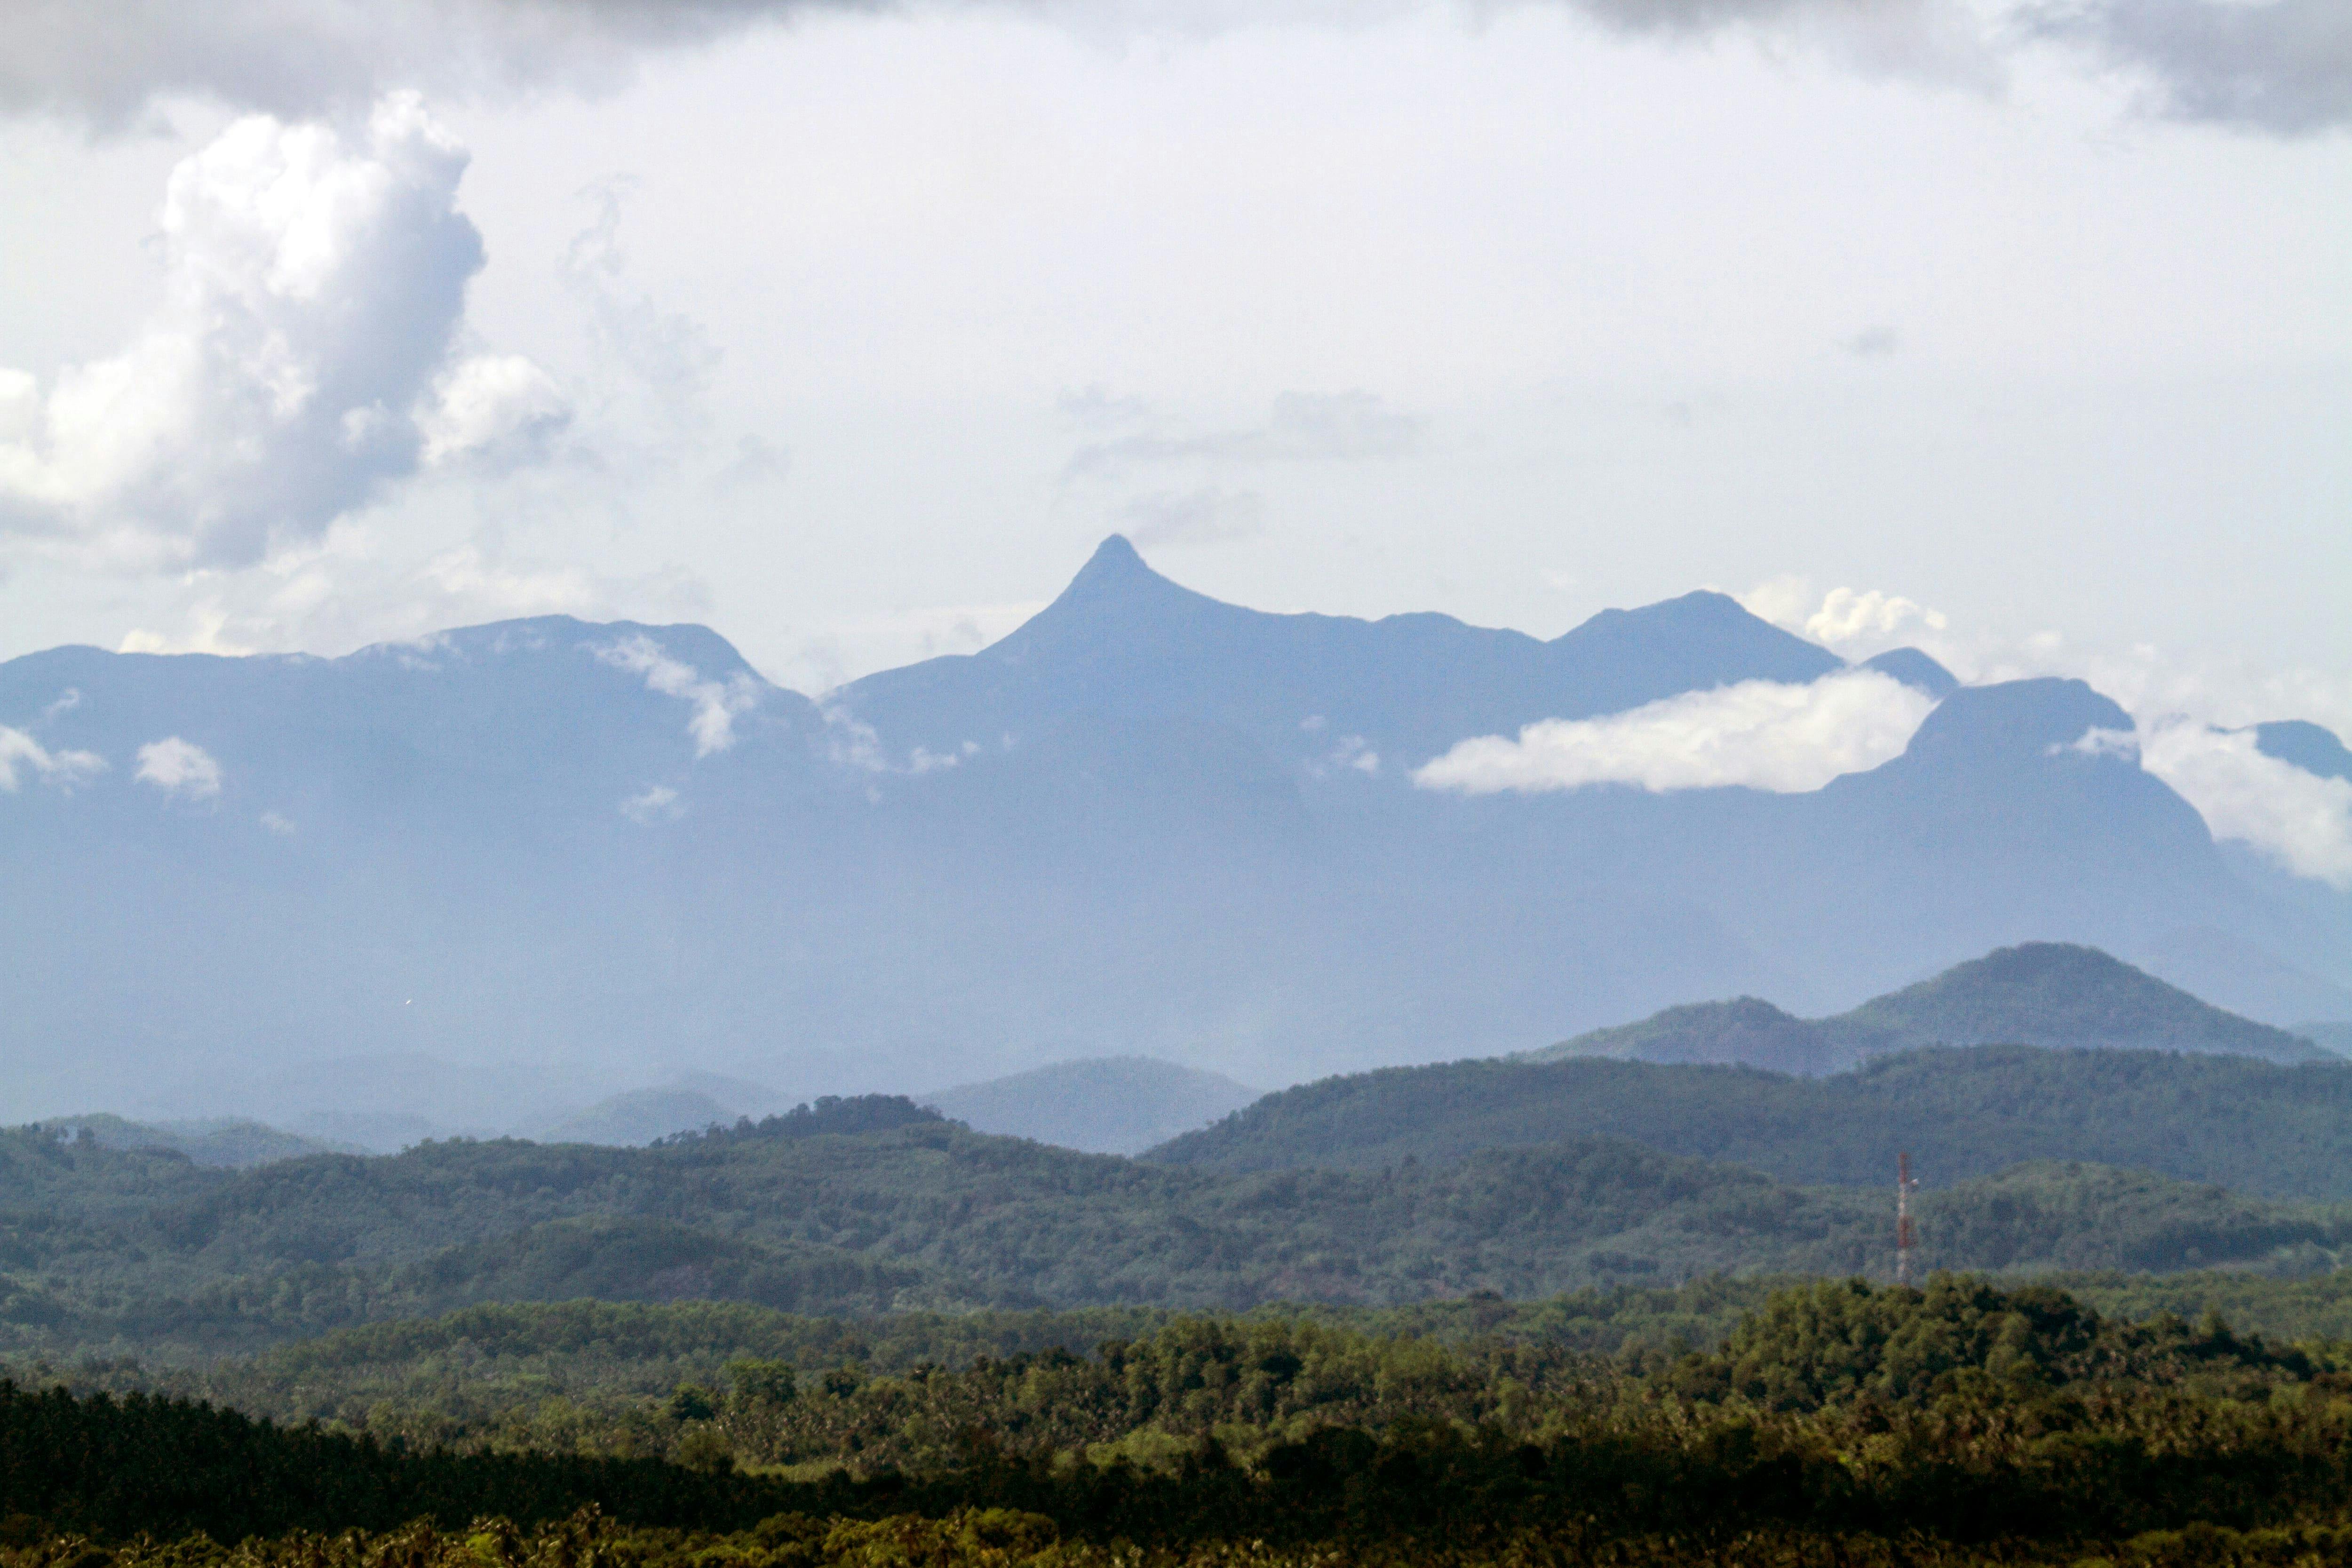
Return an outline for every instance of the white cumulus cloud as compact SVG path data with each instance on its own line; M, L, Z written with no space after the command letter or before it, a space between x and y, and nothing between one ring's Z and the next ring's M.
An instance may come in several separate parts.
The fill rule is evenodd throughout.
M195 799L210 798L220 794L224 773L218 762L203 748L176 735L144 745L138 750L137 779L163 790L166 795Z
M50 750L22 731L0 725L0 793L16 793L19 787L19 767L26 768L40 782L68 789L108 767L102 757L86 751Z
M1841 585L1816 599L1811 584L1802 576L1784 575L1763 583L1737 597L1748 612L1851 658L1881 651L1906 640L1930 640L1949 628L1945 615L1903 596L1874 589L1859 590Z
M1821 607L1803 623L1806 634L1833 648L1845 645L1889 640L1916 626L1937 632L1947 628L1947 617L1907 598L1874 590L1858 591L1840 586L1827 594Z
M541 456L550 439L570 422L572 408L551 377L533 362L520 355L480 354L458 362L436 384L433 403L419 418L423 462L436 467L462 458L484 459L508 466Z
M560 417L560 396L529 362L488 356L447 366L468 282L485 261L478 232L454 205L467 153L409 94L381 102L356 140L323 124L288 124L263 115L242 118L174 168L158 221L166 278L166 301L133 342L113 357L66 367L45 395L21 372L0 376L0 532L30 536L116 566L167 570L252 564L280 545L310 539L425 462L511 447Z
M2352 782L2316 775L2260 751L2252 731L2223 731L2195 721L2172 719L2142 725L2136 738L2141 764L2197 808L2216 838L2245 842L2296 874L2352 890Z
M643 676L648 689L690 702L694 710L688 728L695 741L698 758L729 749L734 742L733 720L757 704L760 694L759 685L741 672L724 681L704 679L695 668L667 655L656 641L641 634L594 651L603 662Z
M1653 792L1733 785L1789 794L1817 789L1841 774L1874 767L1899 754L1934 704L1926 695L1874 670L1848 670L1803 685L1753 680L1665 699L1623 712L1589 721L1546 720L1523 727L1517 739L1491 736L1464 741L1412 773L1419 786L1475 795L1560 791L1603 784L1630 784Z

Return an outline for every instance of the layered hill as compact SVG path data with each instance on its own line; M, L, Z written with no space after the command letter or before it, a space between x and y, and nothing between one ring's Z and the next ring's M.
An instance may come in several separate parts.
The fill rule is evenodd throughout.
M831 1101L777 1119L644 1149L449 1141L384 1157L313 1156L241 1172L206 1169L163 1152L115 1150L22 1131L0 1136L0 1349L51 1353L109 1344L219 1351L499 1300L747 1300L793 1311L860 1314L909 1308L1253 1305L1279 1300L1380 1305L1455 1299L1482 1289L1521 1300L1609 1281L1666 1283L1710 1272L1884 1273L1893 1259L1884 1190L1806 1186L1601 1135L1381 1170L1229 1173L1153 1165L971 1132L900 1100ZM1941 1268L2164 1269L2228 1262L2308 1270L2352 1237L2339 1210L2236 1195L2211 1185L2068 1163L2030 1164L1922 1195L1923 1261ZM1672 1071L1596 1062L1535 1070Z
M2037 942L2002 949L1826 1019L1799 1019L1755 997L1669 1008L1638 1023L1598 1031L1528 1054L1533 1060L1602 1056L1629 1060L1750 1066L1782 1072L1818 1074L1845 1070L1875 1055L1937 1045L2017 1044L2069 1048L2137 1048L2247 1055L2278 1062L2325 1061L2335 1056L2306 1038L2228 1013L2093 948Z
M2123 1050L2053 1050L2025 1047L1937 1047L1875 1058L1856 1070L1812 1079L1741 1067L1657 1064L1596 1058L1475 1060L1336 1078L1272 1095L1222 1122L1150 1151L1149 1162L1192 1169L1246 1171L1333 1167L1365 1170L1464 1161L1489 1150L1540 1147L1567 1138L1608 1135L1673 1155L1717 1160L1790 1182L1885 1187L1900 1151L1929 1185L1973 1180L2032 1160L2084 1160L2283 1197L2352 1200L2352 1070L2342 1063L2284 1066L2240 1056Z
M2247 863L2131 756L2078 742L2129 718L2078 681L1956 687L1925 658L1878 661L1936 703L1900 757L1810 792L1605 785L1470 796L1416 785L1413 769L1460 742L1753 682L1794 686L1843 671L1840 659L1708 593L1602 614L1549 641L1423 615L1379 619L1264 614L1190 593L1112 539L1044 613L989 649L868 677L814 702L766 682L709 629L531 618L328 658L129 655L63 647L0 665L0 1118L249 1116L318 1136L390 1148L432 1133L543 1128L611 1096L702 1071L810 1094L984 1081L1049 1060L1146 1056L1265 1084L1440 1056L1522 1050L1696 996L1759 995L1794 1016L1822 1016L1992 946L2049 938L2135 955L2188 952L2248 978L2232 998L2277 1023L2325 1016L2352 981L2352 897ZM2326 768L2318 737L2287 729L2265 742Z

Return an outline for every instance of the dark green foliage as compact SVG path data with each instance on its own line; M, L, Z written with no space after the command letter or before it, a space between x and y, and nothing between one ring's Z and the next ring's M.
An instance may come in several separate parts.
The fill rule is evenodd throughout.
M1087 1356L1060 1350L883 1375L853 1363L817 1375L746 1362L725 1383L670 1389L651 1415L677 1432L676 1463L543 1453L425 1451L172 1401L0 1391L0 1484L19 1550L68 1530L114 1540L142 1531L212 1537L389 1527L421 1516L445 1531L493 1512L526 1527L593 1506L625 1525L736 1534L714 1562L866 1561L832 1547L844 1520L884 1521L929 1542L921 1561L963 1561L909 1516L940 1521L949 1536L999 1510L992 1551L1128 1541L1180 1552L1218 1541L1468 1548L1548 1543L1567 1562L1749 1552L1738 1542L1812 1541L1827 1561L1873 1561L1874 1541L2041 1544L2075 1557L2159 1530L2188 1532L2159 1550L2182 1563L2242 1532L2302 1530L2301 1551L2328 1554L2352 1481L2352 1385L2322 1357L2276 1350L2216 1322L2118 1324L2057 1291L1938 1279L1923 1291L1831 1284L1776 1292L1714 1352L1632 1355L1614 1366L1566 1350L1487 1337L1452 1347L1290 1320L1181 1320ZM499 1525L474 1524L476 1551L511 1563Z
M0 1568L207 1568L232 1561L247 1568L576 1568L585 1564L626 1564L630 1568L1555 1568L1655 1564L1663 1568L1720 1568L1727 1562L1760 1568L1998 1568L2047 1560L2045 1543L2013 1539L1969 1543L1918 1535L1832 1534L1766 1527L1721 1537L1612 1537L1580 1522L1538 1527L1502 1519L1473 1531L1281 1543L1216 1538L1151 1550L1065 1536L1055 1519L1013 1509L962 1509L938 1518L903 1512L872 1520L784 1513L730 1534L621 1526L591 1511L527 1531L497 1518L449 1531L420 1520L392 1532L351 1531L331 1538L303 1533L241 1542L232 1554L207 1537L125 1542L110 1551L79 1536L32 1533L15 1550L0 1542ZM2203 1524L2117 1540L2066 1542L2084 1568L2327 1568L2352 1561L2352 1530L2324 1523L2249 1531Z
M450 1141L382 1158L320 1156L241 1172L205 1171L173 1155L109 1150L33 1132L0 1136L0 1351L236 1351L362 1323L432 1315L488 1299L742 1300L812 1313L1144 1304L1180 1309L1243 1308L1281 1300L1383 1306L1491 1292L1523 1300L1606 1283L1667 1285L1709 1273L1883 1274L1892 1262L1885 1192L1802 1187L1600 1136L1385 1169L1220 1173L1138 1163L975 1134L897 1102L851 1102L644 1149ZM1921 1204L1924 1261L1947 1268L2176 1269L2232 1261L2302 1273L2326 1267L2347 1229L2343 1216L2089 1165L2037 1165L1927 1194ZM886 1128L846 1135L814 1130L824 1116Z
M1980 1280L1946 1276L1933 1279L1922 1293L1874 1289L1861 1282L1822 1283L1779 1291L1734 1330L1718 1351L1688 1358L1671 1368L1667 1384L1686 1397L1717 1403L1733 1396L1774 1411L1811 1411L1856 1402L1919 1407L1957 1397L2012 1398L2046 1394L2068 1384L2106 1384L2137 1391L2187 1382L2192 1374L2233 1372L2251 1374L2255 1384L2307 1382L2315 1369L2300 1352L2273 1352L2259 1340L2238 1339L2217 1317L2193 1331L2175 1316L2139 1325L2105 1318L2065 1292L2045 1286L2003 1292Z
M1985 1176L2031 1160L2092 1161L2279 1197L2352 1198L2352 1072L2340 1066L2281 1067L2248 1058L2145 1051L1983 1047L1905 1052L1832 1077L1806 1079L1748 1068L1595 1060L1477 1060L1334 1078L1283 1092L1146 1155L1151 1162L1234 1171L1460 1160L1478 1149L1538 1145L1602 1131L1667 1152L1717 1159L1793 1182L1892 1187L1894 1151L1908 1150L1929 1186Z

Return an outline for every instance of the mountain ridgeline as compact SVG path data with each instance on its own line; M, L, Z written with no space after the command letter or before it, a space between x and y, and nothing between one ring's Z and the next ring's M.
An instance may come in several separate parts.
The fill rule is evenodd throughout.
M1620 1136L1660 1152L1720 1160L1795 1183L1882 1184L1891 1151L1907 1151L1930 1183L1976 1179L2032 1160L2085 1160L2278 1196L2352 1199L2352 1064L2302 1037L2228 1014L2093 949L2036 942L1994 952L1826 1020L1800 1020L1754 998L1668 1008L1651 1018L1523 1055L1336 1077L1280 1092L1147 1153L1153 1162L1235 1172L1310 1167L1377 1168L1407 1159L1441 1162L1589 1135Z
M2123 1047L2240 1054L2288 1063L2339 1059L2309 1039L2225 1012L2097 950L2064 943L2035 942L2002 949L1830 1018L1797 1019L1759 998L1676 1006L1634 1025L1600 1030L1528 1055L1534 1061L1593 1056L1654 1062L1735 1064L1806 1075L1846 1070L1874 1056L1924 1047L2004 1044L2074 1048Z
M1376 620L1254 612L1184 590L1111 539L1046 609L993 647L861 679L815 702L769 683L709 629L538 617L328 658L124 655L68 647L0 663L0 1116L252 1117L331 1141L392 1147L436 1129L551 1129L613 1094L713 1073L809 1095L979 1082L1074 1059L1149 1056L1260 1084L1452 1055L1517 1051L1696 996L1767 996L1793 1015L1824 1015L1976 952L2032 938L2082 942L2200 977L2201 994L2273 1023L2352 1017L2352 899L2216 842L2194 809L2128 756L2075 743L2129 717L2080 681L1957 686L1921 654L1877 665L1938 700L1900 757L1809 793L1613 786L1472 796L1417 786L1413 771L1459 742L1749 681L1808 682L1843 661L1711 593L1601 614L1549 641L1422 614ZM677 1097L602 1110L604 1136L632 1135L707 1109ZM2332 767L2331 737L2288 724L2258 737L2293 766Z

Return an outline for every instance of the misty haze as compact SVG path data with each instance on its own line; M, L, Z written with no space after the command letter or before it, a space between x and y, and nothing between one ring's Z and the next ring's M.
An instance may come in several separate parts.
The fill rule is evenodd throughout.
M20 0L0 15L0 1568L1171 1568L1629 1563L2300 1568L2352 1552L2352 10L2338 0L240 0L208 7Z

